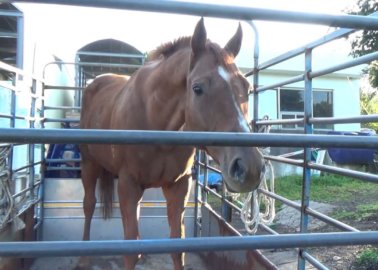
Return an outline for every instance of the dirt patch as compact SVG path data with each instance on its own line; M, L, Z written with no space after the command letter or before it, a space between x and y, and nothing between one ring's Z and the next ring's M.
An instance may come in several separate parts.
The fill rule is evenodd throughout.
M362 205L378 203L378 199L376 191L362 193L360 194L356 193L353 200L347 201L348 202L343 201L332 203L328 208L326 204L321 204L326 211L325 212L331 215L340 215L340 213L345 213L345 217L337 218L339 220L361 231L378 231L378 211L371 211L366 215L358 214L357 209ZM354 265L357 257L361 252L370 247L371 246L335 246L337 247L315 248L309 248L308 251L311 255L319 260L323 264L330 269L339 270L354 270L358 269ZM286 222L283 222L275 224L274 229L280 233L294 233L298 231L298 226L292 226L293 224ZM310 232L338 232L340 231L336 228L321 222L315 226L311 225L310 228ZM281 265L279 269L289 269L295 265L294 269L296 269L296 258L292 259L290 267L285 268L284 265L289 263L280 261L280 256L276 256L277 258L276 264ZM287 262L288 250L279 250L284 254L282 256ZM306 269L316 269L308 263L306 265ZM277 251L268 251L264 253L270 258L269 252L278 252ZM312 207L311 202L309 207L316 209L316 207ZM294 257L298 257L295 253ZM320 212L324 213L323 211L319 210ZM270 256L274 259L273 255Z

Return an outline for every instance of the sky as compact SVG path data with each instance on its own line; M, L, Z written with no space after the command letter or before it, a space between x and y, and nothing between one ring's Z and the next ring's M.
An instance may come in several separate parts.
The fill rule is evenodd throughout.
M25 42L30 55L36 53L35 62L44 61L38 56L49 52L66 61L73 61L76 51L87 44L100 39L111 38L118 39L126 42L143 52L149 51L163 43L179 37L191 35L199 17L182 15L149 13L121 10L35 4L20 3L15 5L24 12L25 22ZM325 26L270 22L256 22L259 31L260 39L261 56L262 60L272 57L310 42L334 30L329 27ZM207 0L208 3L231 5L236 5L283 10L332 14L343 14L342 10L354 4L357 0ZM209 38L223 46L236 30L238 22L233 20L226 20L211 18L204 18ZM242 23L244 35L242 50L245 59L252 59L254 35L252 30L247 23ZM328 52L336 56L345 57L350 50L349 41L341 40L327 48ZM33 63L37 66L42 63Z

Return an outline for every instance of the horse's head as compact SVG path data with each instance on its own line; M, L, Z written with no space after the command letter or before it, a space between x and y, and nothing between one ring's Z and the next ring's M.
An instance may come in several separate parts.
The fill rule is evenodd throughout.
M186 126L188 130L205 131L244 132L250 132L246 117L248 108L248 95L249 83L239 71L234 63L234 59L240 50L242 37L242 31L240 25L237 31L224 48L207 40L206 30L202 18L197 25L191 40L191 50L192 50L189 74L187 81L187 93L185 117ZM206 147L206 150L220 166L227 188L233 192L247 192L257 188L260 182L260 178L264 165L262 154L254 147Z

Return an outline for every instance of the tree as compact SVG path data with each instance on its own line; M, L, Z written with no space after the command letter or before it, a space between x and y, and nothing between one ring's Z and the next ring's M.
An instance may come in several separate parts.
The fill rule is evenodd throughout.
M361 115L374 114L378 114L378 61L374 61L369 64L366 70L364 70L367 75L368 81L371 87L367 84L361 87L360 96ZM358 57L378 51L378 30L364 30L353 36L351 44L352 48L351 55L354 57ZM366 16L378 11L378 0L358 0L355 6L346 12L353 15L362 15ZM364 127L374 129L378 134L378 123L367 123L362 125Z

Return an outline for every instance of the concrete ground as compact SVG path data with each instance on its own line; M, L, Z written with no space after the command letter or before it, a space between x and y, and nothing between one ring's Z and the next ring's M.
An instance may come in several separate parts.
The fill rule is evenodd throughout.
M262 250L263 255L265 256L281 270L292 270L297 269L298 258L298 254L295 250L291 249L285 249L283 250ZM300 212L293 208L285 205L276 215L274 223L278 226L287 228L289 232L295 232L299 231L300 221ZM320 212L327 215L331 213L335 208L333 205L323 203L313 202L313 201L309 203L311 208ZM309 229L314 230L318 229L325 225L322 221L309 217ZM311 270L315 268L308 263L306 265L306 269ZM297 203L301 203L298 200Z

